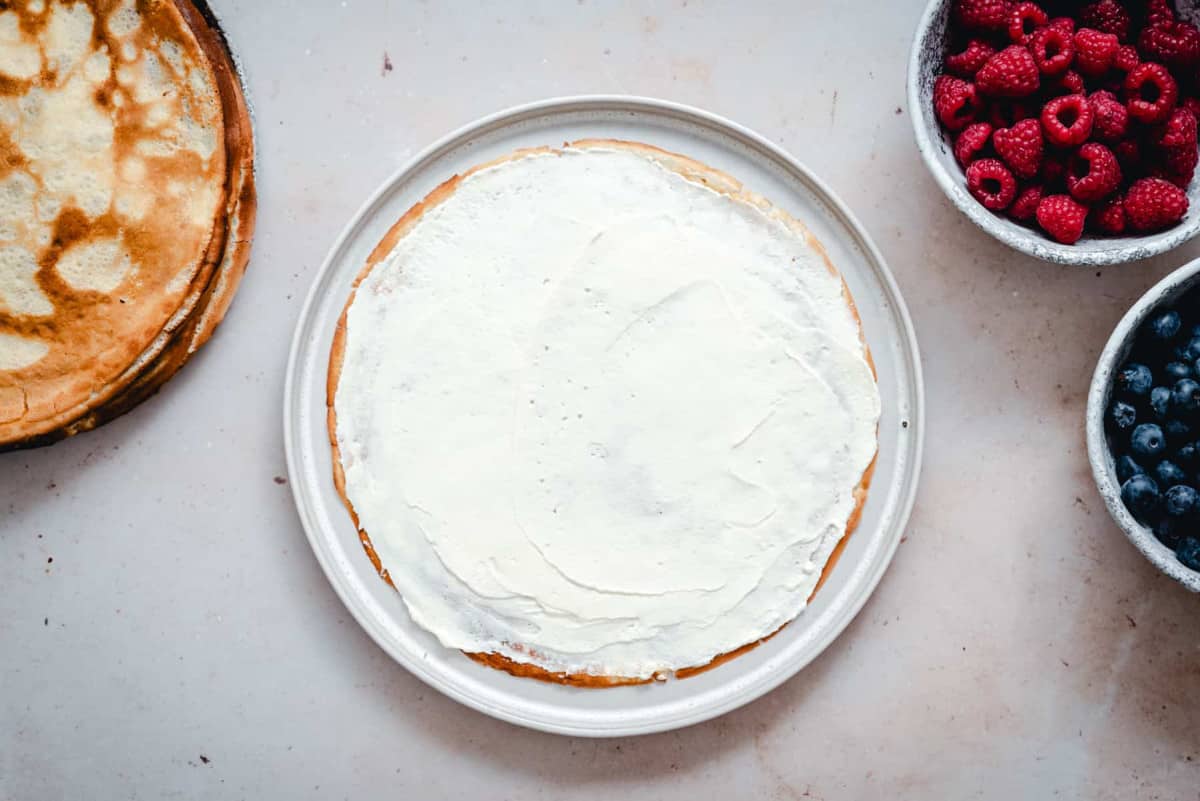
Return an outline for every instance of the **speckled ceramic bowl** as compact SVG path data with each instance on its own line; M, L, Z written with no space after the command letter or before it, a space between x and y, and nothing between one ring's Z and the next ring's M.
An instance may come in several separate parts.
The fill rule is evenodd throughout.
M1134 519L1120 499L1120 484L1116 475L1114 460L1108 444L1103 420L1111 395L1114 376L1132 348L1134 338L1144 321L1159 307L1173 303L1186 292L1200 284L1200 258L1174 271L1144 294L1119 322L1100 356L1088 396L1086 430L1089 459L1099 491L1111 515L1132 543L1160 570L1193 591L1200 592L1200 572L1191 570L1178 561L1173 551L1161 543L1148 528Z
M1099 238L1086 235L1074 245L1064 245L1051 240L1040 231L1023 226L983 208L967 191L965 175L953 156L951 143L935 117L932 100L934 82L943 67L951 0L932 0L928 5L921 19L911 51L908 78L908 99L918 148L934 178L951 201L974 223L997 239L1019 251L1044 260L1064 264L1092 266L1117 264L1154 256L1171 250L1200 233L1200 181L1194 181L1189 188L1190 210L1180 224L1163 232L1139 237ZM1194 21L1200 8L1200 0L1181 0L1176 3L1181 15Z

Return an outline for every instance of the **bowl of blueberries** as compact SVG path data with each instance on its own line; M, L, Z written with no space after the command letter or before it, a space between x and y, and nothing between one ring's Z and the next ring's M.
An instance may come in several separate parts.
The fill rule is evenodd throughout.
M1162 571L1190 589L1200 593L1200 262L1200 258L1173 272L1143 295L1117 326L1100 357L1089 394L1087 412L1088 452L1096 483L1113 518L1136 547Z

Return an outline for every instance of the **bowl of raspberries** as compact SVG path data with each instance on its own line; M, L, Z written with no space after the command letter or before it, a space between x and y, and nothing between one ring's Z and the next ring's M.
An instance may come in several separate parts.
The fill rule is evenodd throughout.
M1090 390L1087 409L1087 437L1089 456L1097 486L1114 520L1134 543L1158 568L1191 589L1200 593L1200 258L1172 273L1146 293L1120 321L1101 355Z
M1198 163L1197 124L1200 106L1200 2L1184 0L1095 0L1091 2L995 0L936 0L928 6L914 42L909 71L909 100L918 146L937 183L972 221L1013 248L1051 262L1086 265L1116 264L1164 253L1200 233L1200 182L1193 180Z

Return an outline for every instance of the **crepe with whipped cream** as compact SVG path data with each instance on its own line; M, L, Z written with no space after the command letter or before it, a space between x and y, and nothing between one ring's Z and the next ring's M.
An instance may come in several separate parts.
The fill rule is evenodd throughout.
M602 687L685 674L771 635L803 611L839 544L858 521L875 455L881 399L850 292L806 228L731 178L696 161L637 143L593 140L515 153L450 179L409 211L374 250L344 310L331 354L328 403L336 482L377 570L398 590L412 619L448 646L518 675Z
M254 216L253 158L249 119L237 77L218 33L191 2L23 0L0 8L0 449L41 444L90 428L123 412L158 388L210 335L227 308L247 261Z

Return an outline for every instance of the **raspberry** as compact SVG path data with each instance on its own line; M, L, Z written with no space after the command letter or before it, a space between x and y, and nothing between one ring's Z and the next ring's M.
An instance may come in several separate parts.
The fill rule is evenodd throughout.
M1009 208L1008 213L1011 218L1023 222L1027 222L1034 219L1038 205L1043 195L1042 186L1034 184L1020 191Z
M1076 53L1075 68L1086 77L1101 77L1113 64L1120 44L1116 35L1087 28L1080 28L1075 33L1073 38Z
M980 39L971 39L964 50L959 53L947 55L945 62L947 70L951 73L960 77L969 79L974 77L977 72L996 51L992 45Z
M1036 91L1040 84L1038 68L1029 50L1019 45L1011 45L989 59L976 75L976 85L982 94L1004 97L1024 97Z
M1200 99L1189 97L1180 102L1180 107L1192 112L1200 121Z
M1026 43L1029 37L1039 28L1047 24L1049 19L1044 10L1034 2L1021 2L1011 8L1008 16L1007 29L1010 41L1019 44Z
M968 29L987 30L999 30L1005 28L1008 20L1009 0L955 0L953 11L955 17L960 24Z
M1175 21L1175 17L1173 9L1169 0L1150 0L1148 4L1147 13L1147 24L1151 26Z
M934 86L934 108L939 119L949 131L959 131L975 119L980 109L980 102L974 85L955 77L943 75L938 77Z
M1129 115L1125 105L1121 103L1113 93L1106 91L1095 91L1087 98L1094 114L1093 135L1098 140L1108 142L1116 142L1124 138L1128 130L1129 124Z
M1087 214L1087 208L1067 195L1053 195L1041 198L1036 211L1037 223L1053 238L1062 244L1073 244L1081 237Z
M1048 83L1049 92L1052 96L1066 94L1083 94L1086 90L1083 77L1077 72L1073 70L1069 70L1057 78Z
M1089 222L1093 228L1111 235L1119 235L1123 233L1126 227L1126 218L1122 197L1116 196L1095 207L1089 218Z
M1120 72L1127 75L1130 71L1140 63L1140 57L1136 48L1131 45L1122 45L1118 50L1113 63L1113 67Z
M1052 144L1062 147L1068 147L1081 144L1087 140L1091 133L1094 121L1094 114L1085 97L1080 94L1055 97L1045 105L1041 114L1041 121L1046 137Z
M1085 26L1099 31L1116 35L1121 42L1129 42L1131 21L1128 11L1114 0L1101 0L1083 8L1080 13L1080 21Z
M1058 28L1052 27L1044 27L1035 32L1030 39L1030 48L1039 70L1043 75L1051 76L1060 74L1068 70L1074 57L1074 48L1072 35Z
M1149 60L1157 61L1178 69L1185 70L1195 67L1200 61L1200 31L1192 24L1181 22L1172 23L1168 22L1146 27L1139 36L1138 45L1143 55Z
M1124 89L1129 97L1127 105L1131 117L1139 122L1150 124L1162 122L1168 117L1178 98L1178 85L1165 67L1159 64L1146 62L1141 64L1131 70L1124 83Z
M1016 181L1012 174L998 159L982 159L972 163L966 170L967 183L970 193L985 207L994 211L999 211L1009 207L1016 193Z
M987 108L988 120L995 129L1010 127L1021 120L1028 119L1034 116L1027 105L1019 101L994 101Z
M1058 17L1050 20L1047 24L1048 27L1052 27L1060 30L1071 37L1074 33L1076 28L1075 21L1069 17Z
M1158 139L1159 146L1168 149L1175 149L1180 148L1195 151L1197 147L1197 121L1192 112L1185 108L1176 108L1171 114Z
M993 144L998 155L1017 177L1028 179L1035 176L1041 168L1044 147L1041 126L1037 120L1028 119L1017 123L1010 128L996 130L993 136Z
M1188 208L1188 198L1183 190L1169 182L1158 178L1144 178L1137 181L1128 189L1123 204L1128 223L1133 230L1145 232L1161 229L1174 224L1183 218Z
M1160 150L1165 168L1170 177L1190 177L1194 172L1200 159L1198 149L1197 121L1192 112L1184 108L1176 108L1160 131L1155 131L1155 144Z
M960 164L965 167L978 157L980 153L987 145L992 135L992 126L984 121L967 126L959 135L954 144L954 153Z
M1118 162L1111 150L1101 144L1090 142L1082 146L1073 157L1066 178L1069 193L1078 200L1087 203L1094 202L1103 198L1115 191L1121 183L1122 175Z

